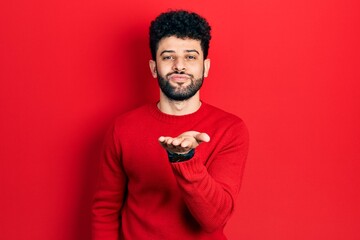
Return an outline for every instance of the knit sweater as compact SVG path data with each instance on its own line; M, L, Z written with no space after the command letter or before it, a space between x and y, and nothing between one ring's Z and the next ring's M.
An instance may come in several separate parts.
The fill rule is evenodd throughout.
M233 211L235 198L239 191L246 157L248 150L248 133L246 127L241 119L203 102L199 110L191 114L179 116L170 115L163 113L157 108L155 103L146 105L124 114L118 118L106 137L101 163L99 182L95 195L92 210L93 215L92 232L94 240L111 240L124 239L147 240L167 239L172 240L226 239L223 230L225 225ZM195 150L195 154L190 160L176 163L170 163L166 152L160 145L157 139L161 136L170 136L175 137L188 130L208 133L211 139L209 143L201 143Z

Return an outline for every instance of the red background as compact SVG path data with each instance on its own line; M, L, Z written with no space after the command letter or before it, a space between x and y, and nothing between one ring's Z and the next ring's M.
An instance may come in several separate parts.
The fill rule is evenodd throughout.
M158 98L157 82L151 77L148 67L149 54L147 37L149 23L158 13L171 8L184 8L196 11L205 16L213 26L213 38L209 56L212 60L212 68L202 90L202 97L206 101L242 117L248 125L251 136L251 147L236 211L226 229L229 239L310 240L360 239L360 73L360 5L358 0L278 0L224 1L138 1L90 0L36 1L15 0L0 2L0 77L1 81L0 90L0 184L1 188L0 207L0 238L7 240L83 240L90 238L90 204L97 172L98 157L105 131L117 114Z

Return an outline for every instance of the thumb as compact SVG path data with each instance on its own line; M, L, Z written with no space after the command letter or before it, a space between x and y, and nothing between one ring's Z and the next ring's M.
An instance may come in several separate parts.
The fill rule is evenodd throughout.
M196 139L198 143L205 142L209 142L210 140L210 138L208 134L206 133L200 133L196 135L195 138Z

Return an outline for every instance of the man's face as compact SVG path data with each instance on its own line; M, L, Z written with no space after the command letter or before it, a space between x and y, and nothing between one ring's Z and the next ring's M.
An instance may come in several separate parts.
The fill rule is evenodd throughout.
M210 60L208 59L204 60L200 42L200 40L188 39L181 39L173 36L164 38L160 41L156 55L156 61L150 60L150 66L153 76L158 78L158 82L161 90L170 100L182 101L190 98L196 94L202 85L204 77L207 77L210 64Z

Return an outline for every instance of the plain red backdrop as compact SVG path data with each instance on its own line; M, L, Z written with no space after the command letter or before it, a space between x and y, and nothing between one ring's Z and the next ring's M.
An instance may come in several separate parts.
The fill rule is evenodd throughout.
M80 1L76 0L48 1L13 0L0 2L0 135L0 240L85 240L90 238L90 205L95 183L99 153L104 134L115 116L134 107L158 98L157 82L151 77L148 65L150 56L147 37L149 23L157 14L170 8L175 9L183 8L196 11L205 16L213 26L213 39L210 50L212 66L202 91L203 100L243 117L250 130L251 147L236 211L226 229L229 239L306 240L356 240L360 239L360 73L360 5L358 0L309 0L193 1L122 1L107 0Z

